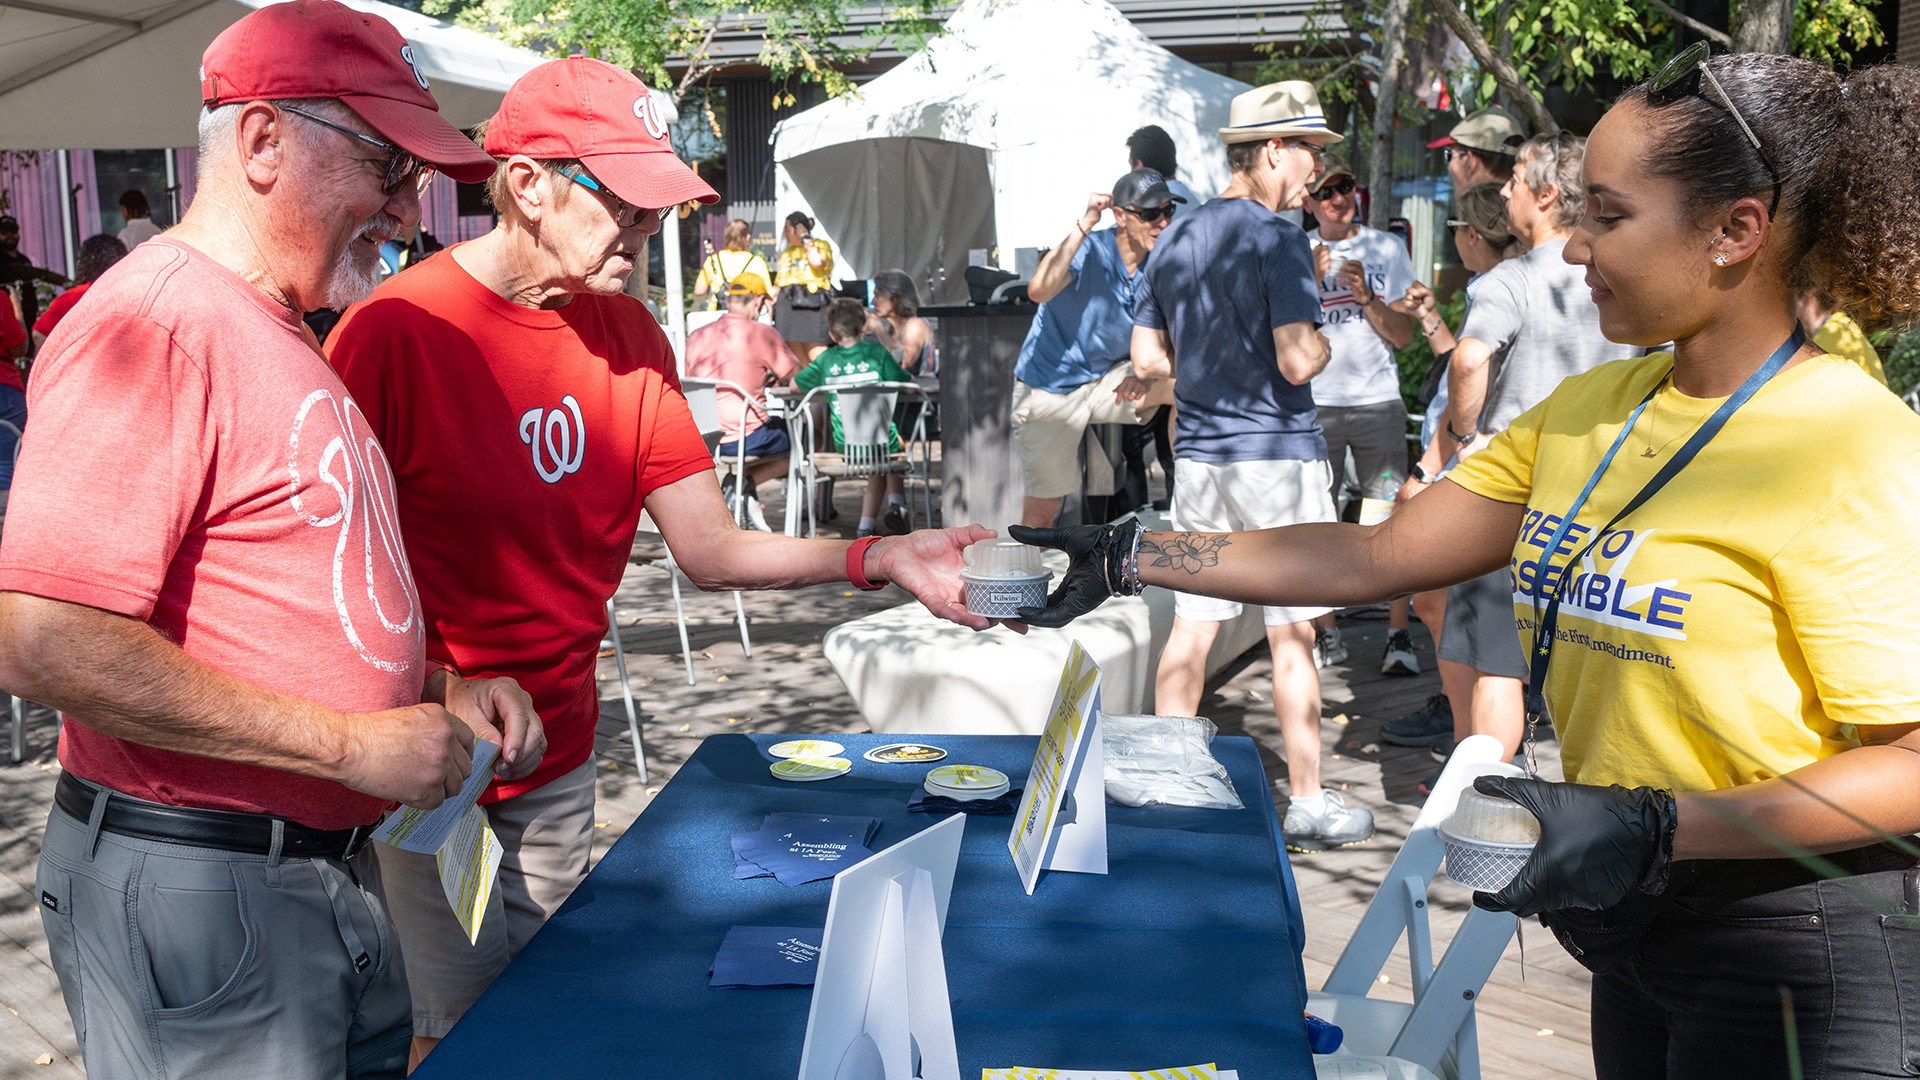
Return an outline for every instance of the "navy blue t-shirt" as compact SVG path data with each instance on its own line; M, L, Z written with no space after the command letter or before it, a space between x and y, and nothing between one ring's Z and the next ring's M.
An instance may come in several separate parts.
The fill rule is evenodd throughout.
M1277 367L1272 329L1295 322L1319 323L1321 303L1309 242L1301 227L1248 198L1222 198L1183 214L1160 234L1138 290L1134 324L1169 333L1176 375L1176 457L1215 463L1260 460L1322 460L1327 454L1310 387L1288 383Z
M1078 247L1069 265L1070 283L1057 295L1040 305L1021 350L1015 373L1016 380L1029 386L1061 395L1102 378L1115 364L1129 357L1135 293L1141 271L1128 275L1118 249L1115 229L1094 230Z

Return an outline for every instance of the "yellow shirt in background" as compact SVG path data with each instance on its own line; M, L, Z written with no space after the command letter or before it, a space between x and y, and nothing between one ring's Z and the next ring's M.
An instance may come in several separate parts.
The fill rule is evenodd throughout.
M703 262L695 283L696 288L703 286L710 291L717 294L725 291L727 285L744 273L755 273L771 286L773 280L763 257L756 252L724 249L709 254Z
M1842 727L1920 722L1920 576L1912 568L1920 524L1920 417L1843 358L1823 356L1784 370L1737 412L1711 443L1655 496L1608 532L1574 571L1561 607L1546 690L1570 781L1701 790L1742 785L1789 772L1852 746ZM1543 547L1635 406L1671 369L1670 353L1609 363L1571 378L1448 476L1479 495L1528 507L1510 565L1522 642L1531 652L1535 616L1530 591ZM1667 385L1655 396L1549 562L1548 582L1686 441L1722 401L1688 398Z
M1835 311L1811 337L1813 344L1829 353L1857 364L1883 386L1888 386L1880 356L1860 326L1847 313Z
M809 242L817 252L824 256L824 264L816 269L811 262L805 248L796 245L785 248L777 255L774 284L776 288L794 284L805 285L811 292L833 288L832 272L833 260L831 249L824 241L816 239Z

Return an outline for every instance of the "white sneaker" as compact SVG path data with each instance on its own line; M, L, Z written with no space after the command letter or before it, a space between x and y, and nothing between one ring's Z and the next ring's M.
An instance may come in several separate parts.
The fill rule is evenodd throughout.
M1317 817L1298 805L1290 804L1283 820L1283 838L1287 850L1300 853L1313 853L1360 843L1370 839L1374 832L1373 816L1369 810L1347 807L1340 793L1323 789L1324 809Z
M1338 627L1330 629L1316 628L1313 652L1316 668L1323 668L1345 662L1348 658L1348 652L1342 640Z
M1381 674L1389 676L1413 676L1420 674L1421 668L1411 640L1410 632L1406 630L1390 630L1388 636L1382 662Z
M773 532L764 515L764 504L758 499L747 499L745 505L746 526L752 530L764 532Z

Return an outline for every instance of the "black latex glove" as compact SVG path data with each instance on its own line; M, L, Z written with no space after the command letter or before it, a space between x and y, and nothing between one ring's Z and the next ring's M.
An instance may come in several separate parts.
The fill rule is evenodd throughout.
M1672 792L1644 787L1629 789L1616 785L1604 787L1499 776L1482 776L1475 780L1476 791L1513 800L1528 809L1540 821L1542 837L1516 878L1497 893L1475 892L1477 906L1527 917L1547 910L1609 908L1636 894L1655 895L1664 889L1672 859L1672 842L1677 816Z
M1121 590L1121 562L1133 549L1135 536L1142 528L1134 518L1118 524L1056 528L1038 528L1016 525L1008 527L1010 537L1030 546L1052 548L1067 552L1071 562L1062 583L1052 592L1045 607L1024 607L1016 609L1021 620L1033 626L1058 628L1091 611Z

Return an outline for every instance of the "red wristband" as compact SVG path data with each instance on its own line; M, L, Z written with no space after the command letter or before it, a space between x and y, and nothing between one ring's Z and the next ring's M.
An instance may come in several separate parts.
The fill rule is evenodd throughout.
M874 583L864 575L864 560L867 550L883 538L878 535L863 537L854 541L846 551L846 571L849 582L857 588L864 591L875 591L884 588L886 583Z

